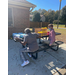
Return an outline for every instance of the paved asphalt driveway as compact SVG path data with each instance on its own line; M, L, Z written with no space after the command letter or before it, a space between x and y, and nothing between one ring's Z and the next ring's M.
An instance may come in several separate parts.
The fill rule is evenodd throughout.
M60 47L58 51L54 51L50 49L49 48L47 52L42 51L38 53L38 59L36 60L32 59L34 58L30 58L27 56L28 60L29 58L30 63L30 64L24 67L22 67L19 65L23 62L20 61L19 53L19 49L23 47L22 46L19 42L15 42L12 40L8 40L8 75L52 75L66 64L66 44L64 44L60 45ZM58 73L57 75L59 75Z

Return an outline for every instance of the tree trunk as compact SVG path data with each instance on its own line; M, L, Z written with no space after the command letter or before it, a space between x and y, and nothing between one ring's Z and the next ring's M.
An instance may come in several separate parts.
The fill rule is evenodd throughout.
M57 28L58 30L59 22L60 13L61 7L61 0L60 2L59 10L58 17L58 21Z
M66 28L66 23L65 26Z

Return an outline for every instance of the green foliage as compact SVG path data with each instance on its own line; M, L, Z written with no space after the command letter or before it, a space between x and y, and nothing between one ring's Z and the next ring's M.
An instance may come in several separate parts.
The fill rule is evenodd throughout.
M44 15L45 12L48 12L44 9L41 10L43 11L39 14Z
M40 14L40 15L44 15L45 12L48 12L44 9L38 9L40 10L36 10L32 12L30 12L31 15L35 14L37 12L41 13Z
M48 12L49 13L53 10L49 9Z
M54 20L53 23L53 24L57 24L58 22L58 20Z
M40 10L36 10L42 15L45 15L43 14L47 11L44 9L38 9Z
M60 18L60 22L64 23L65 25L66 23L66 6L64 6L61 11Z
M38 9L40 10L36 10L30 13L32 15L36 15L34 14L39 13L39 15L44 15L45 17L45 22L48 22L57 24L58 17L59 11L59 10L55 11L50 9L47 11L44 9ZM66 7L65 5L62 9L61 11L60 9L61 14L60 12L60 15L59 22L60 20L59 24L66 24ZM38 21L41 20L39 18L41 17L39 16L35 17L37 18L33 17L33 21ZM39 20L35 20L38 18Z
M47 12L44 13L45 19L45 21L48 22L49 21L48 16L49 13Z
M53 23L55 16L55 11L52 10L48 10L48 12L44 13L44 15L46 19L45 21L48 22Z
M58 9L55 13L55 19L53 20L58 20L58 14L59 12Z
M33 21L36 22L40 22L40 13L36 12L35 12L33 16Z

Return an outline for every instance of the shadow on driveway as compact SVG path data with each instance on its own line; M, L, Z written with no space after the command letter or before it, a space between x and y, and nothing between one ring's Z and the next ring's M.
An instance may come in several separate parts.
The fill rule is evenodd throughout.
M36 60L32 59L34 58L30 58L27 56L28 60L29 58L30 63L30 64L24 67L24 68L20 66L21 63L19 53L19 49L23 47L22 46L19 42L15 42L12 40L8 40L8 74L11 75L52 75L58 71L61 69L59 68L62 68L66 63L66 48L65 44L62 44L59 49L58 51L54 51L50 49L46 50L48 51L46 52L43 51L38 53L38 59Z

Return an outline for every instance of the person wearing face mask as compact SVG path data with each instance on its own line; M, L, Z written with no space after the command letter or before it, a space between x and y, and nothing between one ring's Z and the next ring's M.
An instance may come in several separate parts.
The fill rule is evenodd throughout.
M48 26L49 31L50 29L49 35L49 39L48 40L50 41L49 46L51 46L55 41L55 32L53 28L53 26L54 25L50 24Z

